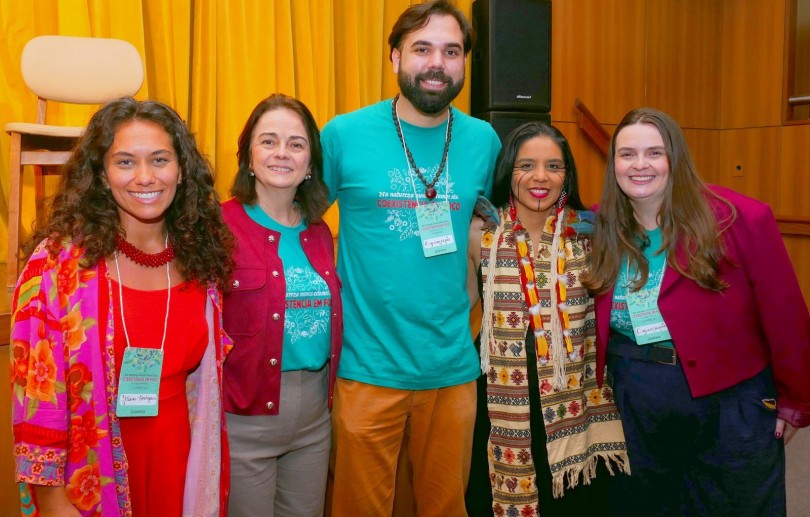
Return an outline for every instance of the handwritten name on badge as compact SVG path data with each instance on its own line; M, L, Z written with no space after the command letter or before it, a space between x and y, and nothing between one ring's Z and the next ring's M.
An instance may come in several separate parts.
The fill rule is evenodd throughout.
M158 398L156 394L121 394L119 398L119 404L122 406L149 406L157 404Z
M452 244L454 241L453 236L449 235L428 239L425 239L423 242L424 247L429 249L447 245Z
M640 327L636 328L636 334L639 336L645 336L653 334L659 332L663 332L667 331L667 325L663 322L654 324Z

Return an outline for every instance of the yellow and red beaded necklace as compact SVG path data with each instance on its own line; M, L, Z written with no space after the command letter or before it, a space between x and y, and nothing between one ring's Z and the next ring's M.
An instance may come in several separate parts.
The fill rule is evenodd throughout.
M535 339L537 359L542 364L546 364L550 358L549 350L550 346L543 324L534 261L530 254L527 240L528 232L518 218L514 202L510 195L509 206L509 215L512 221L516 247L518 254L518 268L520 272L521 284L530 317L530 322ZM558 246L556 261L552 260L552 268L556 267L556 271L552 271L555 277L554 286L557 296L557 305L556 309L562 326L562 334L566 349L570 359L574 359L573 343L570 336L570 322L566 302L565 249L565 241L561 237L556 239ZM552 224L555 229L555 234L560 234L562 229L557 226L563 224L561 220L565 205L564 200L555 205L555 212Z

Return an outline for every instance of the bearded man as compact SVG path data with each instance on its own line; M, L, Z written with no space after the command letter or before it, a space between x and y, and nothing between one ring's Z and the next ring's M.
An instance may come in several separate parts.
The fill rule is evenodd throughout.
M332 411L336 447L332 516L391 516L400 447L407 433L417 515L463 516L476 405L475 379L480 375L478 356L471 339L468 296L465 289L467 235L477 196L489 196L500 141L491 126L449 106L464 84L466 58L472 43L470 26L465 16L446 0L411 5L397 20L389 37L390 56L401 92L394 97L333 119L323 128L324 179L340 206L338 271L343 283L345 337Z

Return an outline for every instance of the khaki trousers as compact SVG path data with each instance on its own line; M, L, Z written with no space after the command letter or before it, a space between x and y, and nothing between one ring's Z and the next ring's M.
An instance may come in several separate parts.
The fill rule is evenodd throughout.
M323 513L331 440L331 428L327 399L329 366L316 372L299 370L282 372L280 413L274 416L267 415L247 416L226 413L231 458L231 488L228 511L229 517L321 517Z
M466 516L464 496L469 474L473 428L476 410L476 390L475 381L452 387L415 391L386 388L338 378L336 385L332 417L335 452L334 482L331 517L389 517L393 512L394 490L400 450L405 434L409 436L408 449L413 476L412 483L416 514L420 517L439 516L443 517Z

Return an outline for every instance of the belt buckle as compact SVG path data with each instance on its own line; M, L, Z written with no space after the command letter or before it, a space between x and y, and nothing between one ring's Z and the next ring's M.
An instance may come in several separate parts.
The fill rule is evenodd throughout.
M657 347L661 349L666 349L671 351L671 360L655 361L655 362L660 364L673 366L677 365L677 354L674 348L664 347ZM657 345L652 345L655 346Z

